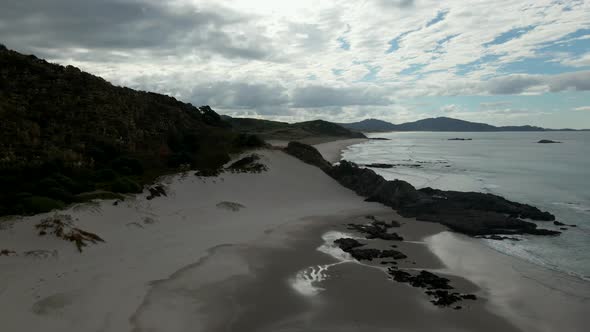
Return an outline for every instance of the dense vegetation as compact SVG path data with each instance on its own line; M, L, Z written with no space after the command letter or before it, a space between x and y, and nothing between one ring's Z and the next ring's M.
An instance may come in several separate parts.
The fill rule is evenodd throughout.
M234 132L229 124L208 106L195 107L168 96L114 86L101 78L81 71L76 67L51 64L32 55L27 56L7 49L0 44L0 215L38 213L61 207L69 203L96 197L114 197L114 193L140 192L143 185L157 176L184 166L204 170L217 168L229 160L229 154L247 147L259 146L262 142L255 137Z

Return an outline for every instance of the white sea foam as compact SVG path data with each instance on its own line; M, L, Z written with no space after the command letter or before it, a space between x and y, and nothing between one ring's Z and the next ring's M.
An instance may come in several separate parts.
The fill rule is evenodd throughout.
M322 252L331 256L340 262L355 262L354 258L353 258L347 253L340 249L340 247L333 242L336 240L342 238L359 238L355 236L347 233L336 231L330 231L321 236L324 242L321 246L316 249L321 252Z
M290 280L291 287L300 294L306 296L315 296L325 289L318 285L329 277L328 271L330 267L347 262L357 262L349 254L341 250L334 242L336 240L342 238L356 238L353 235L336 231L329 231L322 236L324 243L316 249L317 250L331 256L339 262L330 264L311 266L297 272L296 276Z
M315 296L324 289L317 284L327 279L328 277L327 271L330 265L319 265L317 266L312 266L304 269L300 271L296 274L296 277L291 280L291 286L299 293L305 296Z

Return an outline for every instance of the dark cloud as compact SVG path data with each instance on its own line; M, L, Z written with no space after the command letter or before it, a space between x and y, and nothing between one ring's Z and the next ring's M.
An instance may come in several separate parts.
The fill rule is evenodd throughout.
M189 52L218 54L230 58L243 58L254 59L265 58L269 53L270 41L254 30L246 35L240 28L253 19L226 8L175 7L154 1L112 0L91 1L87 0L18 0L3 2L0 14L0 38L10 47L24 51L34 51L40 55L38 50L61 50L69 48L82 48L99 51L117 51L148 50L155 53L172 54L182 51Z
M380 5L384 7L407 8L414 7L416 0L377 0Z
M486 91L492 94L520 94L532 88L547 89L552 92L560 92L569 90L582 91L590 91L590 71L580 71L578 72L567 73L552 75L512 75L493 79L486 83Z
M386 95L376 89L351 87L347 88L337 88L321 86L308 86L295 89L293 93L292 102L292 107L302 108L325 107L333 106L388 105L392 103Z
M549 83L551 92L556 92L568 90L585 91L590 91L590 71L578 71L580 72L575 72L556 75L551 78Z
M528 89L532 87L541 85L544 82L539 77L527 75L513 75L505 77L493 79L488 82L488 91L492 94L519 94L524 92Z

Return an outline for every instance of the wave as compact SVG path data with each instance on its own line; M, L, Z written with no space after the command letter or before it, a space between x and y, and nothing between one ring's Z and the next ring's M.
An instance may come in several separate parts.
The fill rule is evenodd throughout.
M583 203L573 202L555 202L552 204L557 205L564 206L570 209L574 210L578 212L586 213L586 214L590 212L590 206L586 205L581 204Z
M550 263L537 254L532 250L528 249L521 243L516 243L509 241L500 241L485 239L483 239L484 243L491 248L497 251L510 256L518 258L554 271L560 272L586 281L590 281L590 277L564 268L564 267L553 264Z

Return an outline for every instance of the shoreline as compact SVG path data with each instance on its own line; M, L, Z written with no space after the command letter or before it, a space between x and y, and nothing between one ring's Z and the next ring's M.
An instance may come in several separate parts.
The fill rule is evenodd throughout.
M71 243L52 237L39 237L33 226L48 214L20 218L12 223L0 222L0 241L2 248L16 251L16 256L0 256L0 310L6 317L3 327L8 332L25 330L66 331L92 330L111 331L196 331L228 330L229 325L239 332L251 328L271 330L309 331L312 323L345 331L353 326L363 326L371 332L403 326L406 330L431 331L433 322L449 328L459 326L464 330L512 330L529 326L493 306L495 294L471 270L462 271L447 261L441 251L431 250L427 240L446 231L445 226L398 217L394 210L377 203L369 203L324 174L320 169L306 164L280 151L260 150L259 154L270 170L257 174L224 174L215 178L199 178L190 173L163 178L169 196L146 200L147 192L115 205L109 200L70 207L59 214L72 214L77 227L100 234L107 242L89 246L80 254ZM323 271L316 269L306 275L320 279L315 286L325 289L310 297L296 292L290 283L299 271L308 267L337 263L335 258L316 249L323 244L322 235L329 230L348 232L341 225L352 218L360 223L367 214L402 220L405 224L399 231L408 241L396 243L410 258L401 267L440 270L462 291L474 291L481 299L460 310L432 307L422 290L388 280L385 274L357 263L338 264ZM559 297L542 287L533 289L545 296L543 310L548 310L555 299L564 308L583 308L586 301L566 296ZM572 309L568 321L552 318L562 331L575 331L589 320ZM322 144L321 150L333 161L350 142L336 141ZM551 316L543 312L535 317L539 324L547 323ZM256 298L255 304L270 309L258 313L250 307L252 298ZM337 325L342 317L352 318L347 326ZM495 254L488 252L477 257L486 261ZM25 255L30 250L44 250L36 256ZM495 276L497 281L507 282L516 281ZM359 296L365 300L351 304ZM416 314L426 319L414 320ZM219 299L233 299L225 303ZM210 302L199 302L208 297Z
M448 230L431 235L424 239L430 251L440 259L444 266L439 271L467 279L482 288L489 298L491 310L500 314L524 330L547 331L564 330L563 321L568 321L572 327L572 331L582 330L590 321L584 314L586 308L584 304L590 300L590 284L587 280L560 270L555 270L497 250L487 245L481 240ZM565 305L556 308L554 303L561 303ZM546 298L549 294L553 301L549 302ZM510 285L510 291L506 291L506 285ZM462 254L469 249L470 255ZM522 301L529 303L523 306ZM487 264L494 265L491 269ZM498 273L497 268L503 272ZM469 265L464 260L469 260Z

